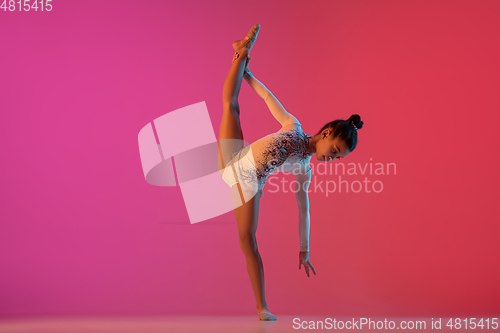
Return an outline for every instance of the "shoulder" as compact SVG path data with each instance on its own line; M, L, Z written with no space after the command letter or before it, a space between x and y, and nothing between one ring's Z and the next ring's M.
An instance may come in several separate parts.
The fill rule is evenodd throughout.
M301 129L302 124L294 117L292 116L294 118L292 118L282 125L281 129L278 131L280 132L289 130L294 129Z

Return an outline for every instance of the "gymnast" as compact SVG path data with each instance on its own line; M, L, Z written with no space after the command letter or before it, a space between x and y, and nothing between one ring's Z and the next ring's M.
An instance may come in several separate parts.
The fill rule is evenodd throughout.
M255 297L259 320L277 320L276 316L269 311L265 296L264 272L262 260L257 246L256 231L258 224L259 206L260 200L263 196L263 188L269 175L278 172L292 172L296 179L295 195L299 211L299 269L304 266L305 273L309 278L311 269L316 276L316 272L309 258L309 234L310 224L308 187L311 180L310 161L314 153L319 161L329 162L346 157L354 150L357 144L357 130L362 128L363 124L359 115L353 114L347 120L339 119L327 123L314 135L305 134L297 118L285 110L278 100L247 68L251 58L249 54L254 45L261 26L257 23L249 31L246 37L233 43L234 53L232 64L223 86L223 112L219 132L219 153L222 178L231 188L233 199L235 194L241 200L234 210L237 223L240 246L246 259L246 265ZM240 109L238 98L243 78L247 81L253 90L264 100L273 116L281 125L281 129L262 138L245 147L240 120Z

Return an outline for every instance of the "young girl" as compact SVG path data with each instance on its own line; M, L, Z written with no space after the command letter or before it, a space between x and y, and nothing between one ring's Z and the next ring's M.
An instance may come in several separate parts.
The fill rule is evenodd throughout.
M308 188L311 178L310 161L314 153L319 161L332 161L343 158L353 151L357 143L357 132L363 125L359 115L354 114L347 120L338 119L326 124L316 135L310 135L303 132L300 122L291 114L287 112L271 92L260 82L256 79L248 69L250 58L249 53L255 42L261 25L257 24L250 29L247 37L232 44L235 51L233 62L223 88L223 114L220 126L219 137L221 165L224 169L221 176L230 187L234 197L238 197L234 210L238 228L240 246L245 256L247 268L256 300L256 306L260 320L278 320L269 310L265 298L264 273L262 260L257 247L256 235L260 199L263 195L263 188L269 175L276 172L292 172L296 178L295 196L299 210L299 237L300 241L299 270L303 264L308 278L311 270L316 274L309 257L309 209ZM246 147L243 146L243 136L239 116L240 112L238 97L243 77L256 93L265 101L271 112L281 125L281 129L258 140Z

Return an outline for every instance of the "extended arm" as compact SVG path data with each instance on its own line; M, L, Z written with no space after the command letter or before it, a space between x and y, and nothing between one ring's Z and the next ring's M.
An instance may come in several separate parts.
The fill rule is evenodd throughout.
M310 222L310 218L309 211L299 211L299 232L300 248L300 252L309 252L309 240Z
M287 112L275 96L258 80L249 71L245 71L243 75L244 78L249 84L252 88L266 103L269 109L275 118L282 126L288 123L295 122L301 124L294 116Z
M298 207L299 211L299 230L300 252L309 252L309 236L310 226L309 203L308 188L310 183L311 177L311 169L309 169L307 173L303 174L299 174L295 175L297 181L296 184L295 194Z

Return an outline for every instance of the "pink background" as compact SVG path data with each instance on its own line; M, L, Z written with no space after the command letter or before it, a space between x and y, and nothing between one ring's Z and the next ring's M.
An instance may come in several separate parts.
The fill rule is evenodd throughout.
M499 219L499 139L496 131L500 118L499 1L190 1L53 1L53 12L0 12L1 49L0 110L1 195L0 200L0 315L63 314L247 314L255 312L255 304L232 212L191 226L179 187L155 187L145 181L139 157L137 135L144 125L163 114L205 100L217 134L222 113L222 87L233 57L232 42L245 36L250 27L259 22L262 28L252 53L251 70L301 122L306 133L315 134L325 122L359 113L366 126L359 131L359 145L344 163L397 163L397 175L369 177L384 182L382 193L310 193L311 226L310 257L318 275L308 278L298 267L298 212L293 193L265 193L261 206L257 238L265 269L267 301L274 314L421 316L486 316L500 313ZM244 81L240 97L244 137L249 143L280 128L263 102ZM318 180L338 179L335 175L318 176ZM363 180L365 176L349 176L350 180ZM195 127L185 135L197 135ZM291 182L293 175L280 175Z

